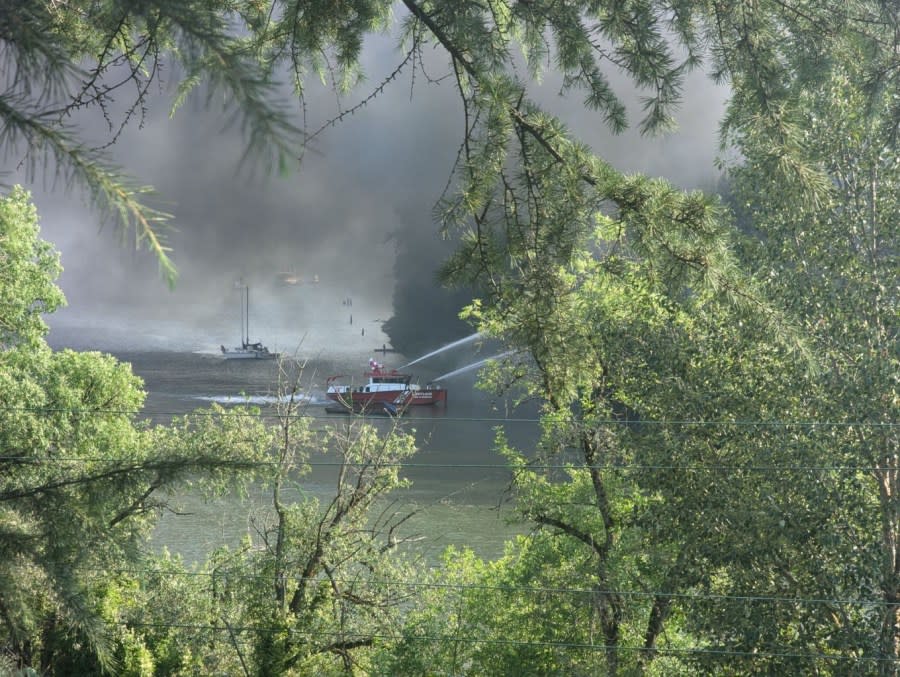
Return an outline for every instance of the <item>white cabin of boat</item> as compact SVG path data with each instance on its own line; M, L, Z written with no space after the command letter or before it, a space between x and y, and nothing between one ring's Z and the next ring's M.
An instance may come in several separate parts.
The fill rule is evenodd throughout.
M368 375L368 380L366 384L354 388L349 385L329 385L328 392L332 393L343 394L350 393L354 391L364 393L395 392L421 389L419 385L411 383L411 375L397 373L385 374L381 373L377 374L370 372Z

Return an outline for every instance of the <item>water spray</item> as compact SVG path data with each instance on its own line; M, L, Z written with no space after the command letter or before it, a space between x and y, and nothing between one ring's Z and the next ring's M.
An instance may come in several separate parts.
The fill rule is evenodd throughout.
M516 353L518 351L511 350L506 352L484 359L442 375L432 380L432 382L436 382L448 378L476 369L488 363L489 362L501 359Z
M482 333L478 332L470 336L457 340L438 349L428 353L402 366L398 369L404 369L426 359L457 347L474 341L482 337Z

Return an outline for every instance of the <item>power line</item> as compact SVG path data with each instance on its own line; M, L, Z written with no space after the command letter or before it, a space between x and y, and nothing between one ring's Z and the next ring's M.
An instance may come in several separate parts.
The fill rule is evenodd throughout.
M613 651L648 653L676 656L704 655L713 657L763 659L798 659L827 662L857 662L893 664L900 663L898 658L875 656L854 656L817 652L742 650L733 649L665 647L659 645L649 648L644 646L599 644L582 642L559 642L471 637L461 637L457 635L392 634L350 632L331 632L319 630L312 632L287 629L289 635L311 638L332 637L346 639L461 644L473 644L528 648L571 649L608 652ZM199 624L195 623L172 623L133 621L117 621L116 624L132 628L174 628L192 630L224 631L238 633L265 631L265 627Z
M370 586L401 587L415 589L442 589L466 592L472 590L512 593L594 595L613 595L636 598L662 598L683 600L753 602L765 603L876 607L886 605L885 599L864 599L808 598L748 594L732 595L709 593L680 593L659 591L607 590L583 588L549 587L443 583L420 581L372 579L363 581ZM200 572L196 571L142 568L138 569L119 569L113 570L79 567L77 571L103 576L113 573L133 575L149 575L178 576L249 580L270 579L272 574L224 571ZM298 582L324 580L316 577L284 576L279 580ZM359 578L347 579L331 575L327 580L339 583L361 583Z
M154 411L119 409L83 409L52 407L0 407L0 412L49 414L60 413L75 415L111 415L138 416L143 414L153 416L240 417L261 418L309 418L332 421L347 420L382 420L418 422L483 423L524 423L537 424L542 422L542 418L474 417L457 417L441 416L419 417L404 415L395 419L387 419L383 416L367 416L362 414L340 419L327 414L310 414L305 412L290 414L228 410L213 412L200 409L189 412L179 411ZM733 420L647 419L599 419L590 421L590 425L635 427L646 426L707 427L723 426L746 427L852 428L900 428L900 422L888 421L845 421L765 420L737 419ZM236 406L257 406L250 401Z
M524 462L520 464L488 463L423 463L403 461L394 462L358 463L339 461L304 461L301 465L312 467L334 467L357 466L410 469L465 469L498 470L517 472L533 470L606 470L610 471L619 470L666 472L674 471L697 472L705 471L718 472L752 472L757 473L780 472L820 473L825 472L878 472L897 471L897 466L859 465L776 465L706 464L701 465L617 463L598 464L562 463L557 464ZM31 465L73 463L106 462L113 464L120 462L131 464L139 471L141 461L131 458L100 457L96 456L70 457L0 456L0 462L13 462ZM227 459L233 463L239 463L243 466L268 466L277 465L278 461L243 461L239 459ZM189 457L172 459L143 459L147 463L158 463L168 461L191 461Z

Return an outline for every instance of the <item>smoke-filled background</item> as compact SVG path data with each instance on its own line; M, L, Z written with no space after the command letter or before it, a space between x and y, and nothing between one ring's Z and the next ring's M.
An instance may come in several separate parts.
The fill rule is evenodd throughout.
M456 316L467 295L439 288L434 275L453 245L439 238L432 207L445 187L464 129L452 80L437 85L405 72L364 108L319 136L298 169L285 178L238 168L246 146L239 130L228 128L220 111L190 102L169 119L170 96L165 90L152 100L143 126L131 124L112 148L115 161L140 182L154 186L159 196L152 204L172 214L174 230L167 235L180 276L175 290L167 289L152 254L124 244L111 224L100 229L98 217L77 193L68 193L39 175L33 183L16 168L21 158L6 158L7 182L23 182L33 193L41 220L42 236L60 249L64 271L59 281L70 306L48 319L57 342L81 348L150 348L217 351L220 346L240 343L240 297L234 283L240 279L250 286L250 339L264 341L271 349L309 355L345 350L361 352L392 343L410 359L472 332ZM551 76L533 94L619 170L664 176L684 188L710 188L715 182L716 129L727 93L699 73L690 77L679 116L680 132L661 138L641 138L635 131L614 137L599 118L582 107L579 96L566 100L558 95L559 83ZM362 59L368 81L341 103L345 110L367 96L402 60L389 36L370 38ZM310 82L306 125L313 130L340 112L334 92ZM108 139L106 124L97 110L76 121L98 143ZM638 120L637 96L620 77L615 81ZM428 73L438 79L448 69L437 51ZM389 335L381 330L388 319Z

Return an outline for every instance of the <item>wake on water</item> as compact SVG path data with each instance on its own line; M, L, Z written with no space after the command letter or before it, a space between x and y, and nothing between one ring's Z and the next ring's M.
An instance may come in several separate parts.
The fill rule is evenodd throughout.
M292 401L297 402L305 402L311 404L323 404L327 401L312 395L295 395L291 396L279 396L257 395L250 396L236 395L200 395L194 396L194 399L222 404L238 405L239 404L255 404L259 405L272 404L285 404Z

